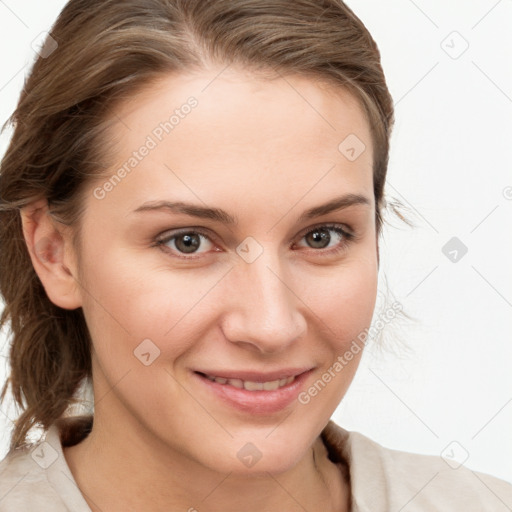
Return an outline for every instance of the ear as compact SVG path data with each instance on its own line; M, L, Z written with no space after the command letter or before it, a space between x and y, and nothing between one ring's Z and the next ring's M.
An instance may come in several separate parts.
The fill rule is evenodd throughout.
M74 254L72 247L69 232L62 227L57 230L56 222L49 213L47 200L43 199L33 203L21 209L21 216L23 233L33 266L51 302L62 308L72 310L82 306L79 282L75 279L76 272Z

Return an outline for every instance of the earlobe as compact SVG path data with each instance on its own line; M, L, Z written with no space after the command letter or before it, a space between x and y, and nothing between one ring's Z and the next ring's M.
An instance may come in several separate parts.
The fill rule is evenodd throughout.
M82 306L79 284L75 278L76 273L73 265L67 263L67 257L71 248L70 240L56 227L56 223L49 213L47 201L43 199L24 207L21 211L23 233L33 266L51 302L62 308L72 310Z

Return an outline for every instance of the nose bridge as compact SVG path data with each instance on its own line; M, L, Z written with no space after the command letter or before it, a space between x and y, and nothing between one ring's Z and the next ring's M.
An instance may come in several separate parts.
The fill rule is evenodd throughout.
M239 262L232 278L233 301L234 307L229 319L226 335L231 341L246 342L257 346L262 351L274 351L284 348L304 333L305 321L298 307L299 301L290 288L285 269L279 260L279 256L268 249L263 251L259 257L250 263L243 261Z

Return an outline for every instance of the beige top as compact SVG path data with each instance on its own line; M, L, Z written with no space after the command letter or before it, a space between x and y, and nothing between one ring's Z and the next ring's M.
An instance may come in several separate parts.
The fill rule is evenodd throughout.
M328 449L331 461L348 463L353 512L387 512L450 511L473 512L491 511L496 512L512 510L512 484L491 476L473 471L450 460L446 461L440 456L417 455L385 448L359 433L346 431L331 421L321 434ZM0 464L0 512L36 511L41 512L91 512L76 484L64 457L58 428L55 424L48 431L43 441L8 454Z

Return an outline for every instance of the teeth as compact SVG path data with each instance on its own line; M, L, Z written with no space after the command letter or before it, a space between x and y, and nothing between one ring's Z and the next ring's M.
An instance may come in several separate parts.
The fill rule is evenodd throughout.
M252 391L263 390L264 388L264 383L259 382L259 383L248 381L244 381L244 388L247 390Z
M266 382L263 385L263 389L267 391L270 391L278 389L280 380L274 380L276 381Z
M222 384L227 384L239 389L244 389L250 391L272 391L289 384L295 380L295 376L266 382L260 382L244 381L240 379L229 379L207 375L205 376L210 380Z
M230 379L226 382L230 385L237 388L242 389L244 388L244 381L243 381L239 379Z

